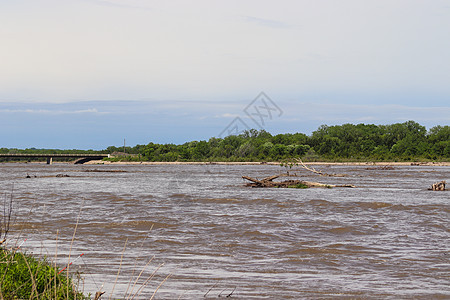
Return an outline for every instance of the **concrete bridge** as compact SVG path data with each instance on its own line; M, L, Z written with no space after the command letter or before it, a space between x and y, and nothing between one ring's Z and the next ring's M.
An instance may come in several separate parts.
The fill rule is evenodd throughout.
M0 154L0 159L3 158L46 158L47 160L47 164L52 164L53 158L71 158L78 159L73 163L78 164L82 164L89 161L94 160L100 160L106 157L110 157L110 154Z

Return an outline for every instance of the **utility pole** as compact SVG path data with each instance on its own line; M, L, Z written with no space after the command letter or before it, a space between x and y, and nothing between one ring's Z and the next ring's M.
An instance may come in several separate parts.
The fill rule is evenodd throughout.
M125 154L125 139L124 137L124 142L123 151Z

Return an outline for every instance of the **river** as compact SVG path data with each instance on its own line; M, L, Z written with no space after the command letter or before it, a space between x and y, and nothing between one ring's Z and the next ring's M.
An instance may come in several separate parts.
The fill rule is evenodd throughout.
M450 298L449 209L450 191L436 192L426 190L433 182L450 179L450 166L396 166L392 169L382 169L368 165L316 166L327 173L346 173L347 177L320 177L305 170L296 171L302 179L333 184L354 184L358 188L261 189L245 187L242 175L260 178L284 171L278 165L107 165L34 164L0 163L0 177L3 201L13 197L14 222L9 237L9 244L20 244L23 250L54 260L62 267L70 260L74 262L70 269L71 273L79 273L79 286L86 292L107 291L101 299L115 298L122 299L132 295L137 299L148 299L156 292L155 299L190 299L226 297L238 299L319 299L342 298L397 299Z

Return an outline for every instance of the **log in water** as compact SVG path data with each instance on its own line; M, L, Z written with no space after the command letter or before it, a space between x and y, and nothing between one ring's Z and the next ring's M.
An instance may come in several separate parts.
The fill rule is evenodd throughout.
M145 280L163 263L138 298L149 298L168 275L172 274L157 291L157 299L190 299L227 297L243 299L318 298L350 297L355 298L450 298L449 279L449 192L429 192L431 183L449 179L450 167L422 166L396 167L392 169L368 169L364 166L319 166L326 173L347 173L345 178L327 177L326 182L333 185L354 184L357 189L253 189L245 187L241 176L245 174L254 178L263 178L282 171L280 167L268 165L242 166L207 165L103 166L20 164L0 164L0 180L3 193L13 194L17 218L8 243L16 241L27 251L53 258L62 266L66 265L77 217L78 225L71 253L72 259L85 254L70 267L72 272L81 271L85 290L94 294L103 287L106 300L113 289L116 299L135 293ZM299 170L303 180L314 181L323 180L310 172ZM135 279L153 256L152 260L133 289ZM123 252L123 259L117 285L113 288ZM85 172L93 169L105 172ZM70 177L55 177L65 173Z

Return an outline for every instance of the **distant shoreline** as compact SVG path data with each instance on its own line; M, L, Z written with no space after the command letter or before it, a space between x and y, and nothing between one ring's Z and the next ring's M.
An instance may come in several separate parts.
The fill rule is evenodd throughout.
M155 165L274 165L279 166L282 162L183 162L179 161L171 162L162 162L140 161L114 161L92 160L81 165ZM450 166L450 162L374 162L369 161L365 162L305 162L305 164L310 165L351 166ZM12 161L8 162L0 162L0 165L8 163L27 164L47 164L43 161L34 161L30 162L20 161ZM52 164L73 164L73 162L54 162Z
M98 160L94 160L85 163L84 165L280 165L280 162L115 162ZM305 162L305 164L310 165L352 165L356 166L360 165L365 166L371 165L378 166L387 166L385 165L394 166L450 166L450 162Z

